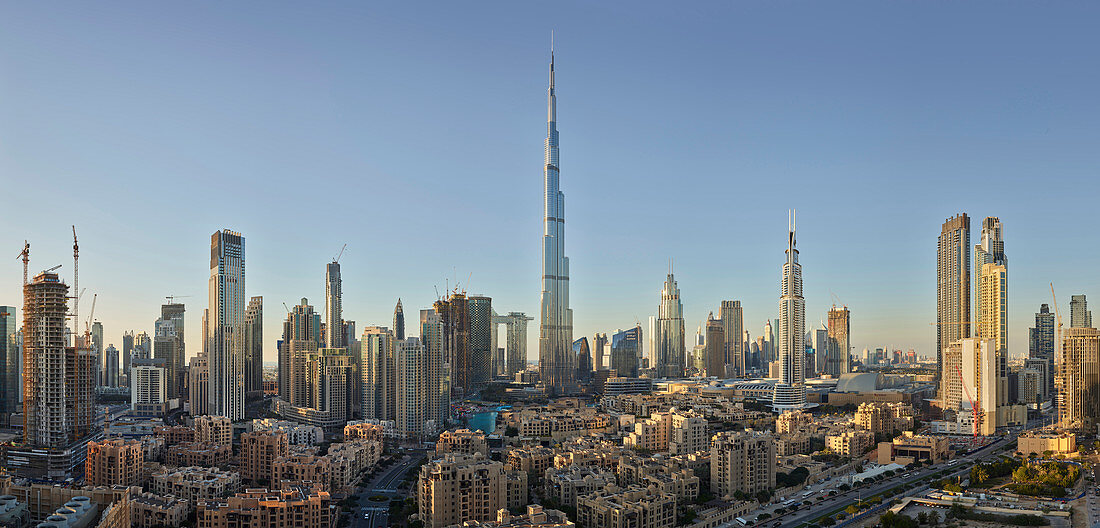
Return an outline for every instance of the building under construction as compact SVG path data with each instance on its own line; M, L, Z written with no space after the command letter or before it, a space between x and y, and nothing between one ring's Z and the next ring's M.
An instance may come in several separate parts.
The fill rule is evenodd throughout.
M7 467L21 475L42 478L68 478L75 467L83 463L86 442L92 435L95 381L95 354L87 331L83 336L67 330L69 288L52 268L36 275L31 282L24 284L23 345L24 445L9 445L2 448Z

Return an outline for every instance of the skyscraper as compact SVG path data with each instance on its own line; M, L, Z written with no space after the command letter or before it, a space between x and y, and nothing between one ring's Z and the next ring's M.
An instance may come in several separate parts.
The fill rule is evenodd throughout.
M496 328L492 323L492 316L493 312L490 297L476 294L467 298L468 319L469 323L468 344L469 361L467 365L468 373L464 378L468 384L464 389L466 394L483 388L492 378L492 359L495 349L492 336Z
M720 315L725 343L726 363L732 366L728 375L735 377L744 377L746 373L746 366L743 333L744 333L742 308L739 300L724 300L721 304Z
M22 412L19 395L21 390L19 373L21 366L21 344L17 335L20 325L17 318L17 308L10 306L0 306L0 370L0 414L0 419L3 423L7 423L7 416L11 413Z
M851 345L850 340L850 312L847 307L843 306L839 309L834 305L828 313L827 345L826 350L825 373L837 377L851 371L850 358Z
M525 370L527 365L527 330L528 322L534 319L521 312L509 312L507 316L501 316L506 326L506 338L505 375L511 378L518 372Z
M655 341L656 351L654 358L656 362L657 377L666 378L676 378L683 377L685 373L685 335L682 303L680 299L680 293L670 265L670 269L660 294Z
M943 224L938 238L937 261L937 367L942 373L943 363L943 352L950 344L963 338L971 337L970 246L970 218L964 213L948 219Z
M158 383L162 383L167 399L172 399L180 397L180 387L178 383L179 377L182 373L181 365L183 360L182 339L178 330L175 325L176 319L167 319L163 316L155 321L153 344L153 358L159 361L157 367L163 370L163 376L158 377ZM132 375L137 367L132 366ZM146 367L151 364L145 363ZM135 386L131 382L131 387Z
M397 377L396 370L396 352L398 343L393 332L383 327L366 327L362 337L362 400L361 416L366 419L396 420Z
M67 313L69 287L61 281L56 273L42 272L24 287L23 327L24 331L24 441L33 446L48 448L64 448L86 436L91 430L95 378L93 353L90 347L80 343L81 339L74 337L74 346L68 346L65 322Z
M329 348L337 348L345 346L345 337L341 331L343 326L342 313L342 282L339 263L335 260L326 266L325 296L325 346Z
M263 382L263 296L254 296L250 299L245 311L243 334L243 343L245 364L244 371L244 389L246 394L252 394L258 397L262 396Z
M278 366L279 398L295 406L308 407L310 398L307 376L309 356L317 351L321 345L320 317L308 303L308 299L302 298L300 304L291 309L284 323L281 344L279 349Z
M1059 416L1059 427L1082 431L1096 431L1096 426L1100 418L1100 411L1096 395L1100 392L1100 332L1093 328L1072 327L1063 330L1062 347L1056 366L1055 384L1057 389L1057 405Z
M1086 294L1071 295L1070 310L1071 321L1070 328L1092 328L1091 312L1087 308Z
M727 341L725 337L724 320L713 318L713 311L708 316L706 323L705 338L705 368L707 376L721 378L725 378L726 374L727 356Z
M107 387L119 387L119 351L112 345L106 346L104 354L104 370L105 378L104 385Z
M984 340L991 339L995 341L996 363L995 375L997 381L997 405L1014 403L1008 399L1008 379L1007 358L1008 354L1007 269L1003 264L985 263L980 269L977 292L978 299L977 314L976 337Z
M104 332L103 326L101 322L97 321L92 323L90 332L91 336L91 346L96 358L96 364L95 368L98 385L106 385L106 373L104 368L105 364L104 351L103 344L104 340L103 336Z
M593 347L592 351L593 365L592 367L593 371L606 370L604 369L610 368L607 364L611 361L609 357L605 359L604 353L608 343L608 339L606 334L595 333L593 340Z
M425 419L431 422L424 425L427 429L437 431L445 425L450 416L451 386L451 365L446 361L445 326L442 314L433 309L420 311L420 343L423 349L422 359L420 364L426 377L424 382L425 398ZM399 371L397 382L401 384L401 375ZM402 405L398 396L398 405ZM398 371L403 367L399 364ZM409 364L406 360L405 365Z
M576 371L572 349L572 311L569 307L569 261L565 254L565 216L564 195L559 186L558 132L556 126L556 99L554 87L554 59L552 50L549 75L547 137L545 143L544 188L544 225L542 286L540 316L539 360L541 381L547 393L553 395L568 393L575 389L576 383L573 378Z
M641 346L642 334L641 325L632 328L616 332L612 337L611 348L610 369L615 370L618 376L625 377L638 377L638 358Z
M401 299L399 298L395 307L393 317L393 330L394 336L397 341L405 340L405 319Z
M467 393L471 385L469 376L471 367L471 358L469 348L469 315L468 302L464 293L452 293L451 295L434 303L433 308L440 317L442 328L441 342L442 346L442 360L444 364L449 365L448 382L452 397L458 398Z
M244 354L241 336L245 313L245 239L238 233L227 230L221 230L212 234L209 287L209 366L209 414L228 417L231 421L244 420Z
M942 378L940 385L944 408L959 411L971 411L973 420L977 422L978 433L984 435L994 434L997 423L997 406L996 343L991 339L965 338L951 343L944 351ZM971 400L976 408L971 408Z
M592 363L591 359L592 355L591 348L587 337L582 337L574 341L572 346L578 368L576 379L582 383L590 379L592 371Z
M789 225L787 260L783 267L782 295L780 301L780 311L778 345L777 349L780 371L780 376L773 393L773 408L777 411L788 409L797 409L806 407L806 399L803 362L805 358L805 302L802 294L803 290L801 266L798 262L795 234L795 218L792 210Z
M122 339L121 362L122 360L122 375L125 379L119 381L127 381L133 355L134 343L134 334L133 330L124 332ZM205 326L205 319L204 321L204 328Z
M815 352L815 363L816 369L819 374L829 374L827 365L830 348L830 341L828 335L828 329L824 324L819 328L815 328L812 332L812 341ZM850 353L849 355L849 365L850 363Z
M185 304L171 302L161 306L161 319L172 321L176 342L176 353L173 357L173 364L166 363L166 370L169 375L166 388L170 398L183 398L183 394L186 351L185 342Z
M1053 363L1055 356L1055 334L1054 315L1047 304L1042 304L1039 312L1035 314L1035 326L1029 329L1029 359L1043 362L1041 365L1037 363L1033 364L1035 369L1040 371L1044 374L1043 379L1046 383L1043 394L1050 394L1054 389Z

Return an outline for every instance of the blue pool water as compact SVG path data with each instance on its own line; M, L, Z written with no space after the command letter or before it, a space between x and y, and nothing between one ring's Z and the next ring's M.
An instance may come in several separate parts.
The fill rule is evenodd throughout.
M468 420L468 427L472 430L481 430L488 434L493 433L495 429L497 413L492 411L489 412L475 413L471 415Z

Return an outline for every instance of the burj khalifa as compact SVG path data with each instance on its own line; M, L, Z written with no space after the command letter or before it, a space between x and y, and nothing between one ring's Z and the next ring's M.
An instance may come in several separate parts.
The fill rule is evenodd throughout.
M548 395L559 395L573 392L576 387L576 361L572 353L572 311L569 307L569 263L564 250L565 216L564 195L559 188L558 143L558 131L556 127L556 104L553 49L551 49L548 96L547 136L545 144L543 266L540 320L539 365L541 381Z

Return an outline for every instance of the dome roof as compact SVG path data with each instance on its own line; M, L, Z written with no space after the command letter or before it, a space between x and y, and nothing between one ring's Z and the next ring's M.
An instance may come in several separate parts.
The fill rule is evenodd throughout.
M870 392L882 389L885 384L885 377L880 373L847 373L841 375L838 380L835 392Z

